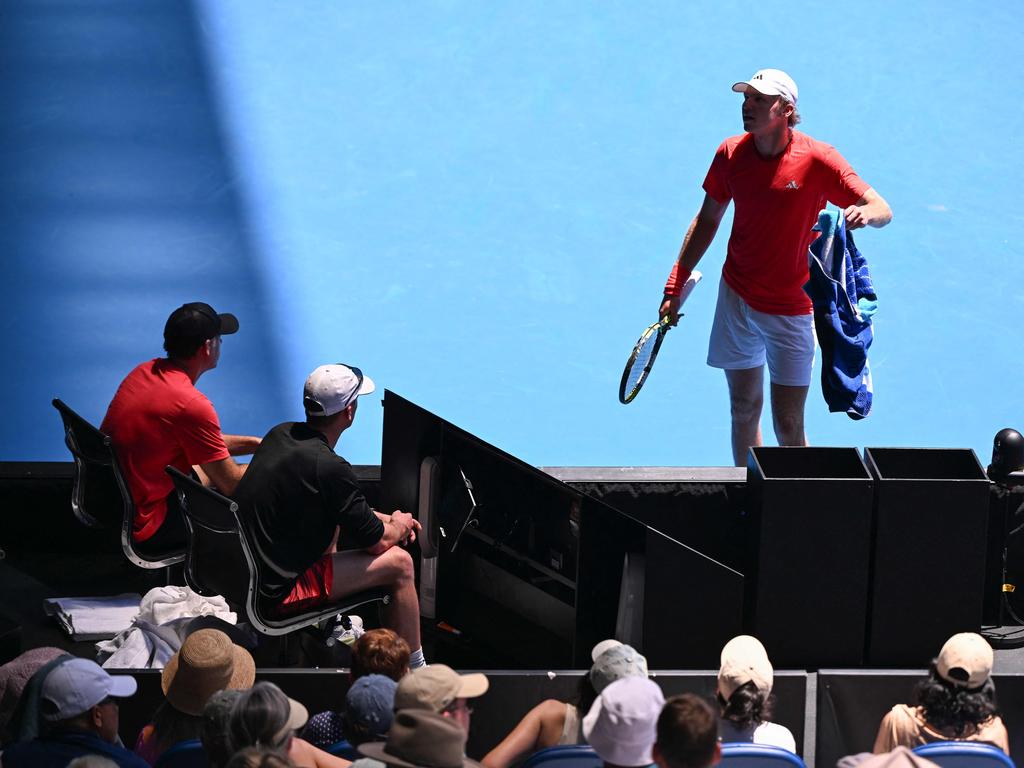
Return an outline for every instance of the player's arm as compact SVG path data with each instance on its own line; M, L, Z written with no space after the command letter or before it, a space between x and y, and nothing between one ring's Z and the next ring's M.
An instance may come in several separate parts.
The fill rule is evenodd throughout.
M374 512L384 525L384 532L378 543L366 549L369 554L378 555L397 545L401 545L415 541L417 531L421 530L421 524L408 513L397 510L390 515L383 515L375 510Z
M680 290L711 244L716 234L729 202L721 203L706 193L703 204L691 224L686 234L673 272L674 282ZM667 288L659 309L659 318L670 316L673 326L678 320L681 298L674 290L672 295Z
M251 436L245 436L222 434L223 439L231 456L248 455L253 454L259 446L262 438Z
M220 493L229 496L233 494L244 472L248 465L236 463L232 458L228 457L220 460L208 462L199 465L199 474L205 485L209 485L216 488Z
M869 226L877 228L883 227L891 221L893 214L888 204L873 188L869 188L855 204L845 209L846 227L851 230Z

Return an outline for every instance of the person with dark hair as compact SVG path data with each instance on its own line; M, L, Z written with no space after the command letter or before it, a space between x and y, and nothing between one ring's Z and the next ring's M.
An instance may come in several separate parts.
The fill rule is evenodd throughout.
M228 729L230 718L241 691L237 689L219 691L210 696L203 710L200 738L208 763L208 768L224 768L234 753L230 740Z
M385 624L396 631L411 647L410 667L426 664L420 642L420 618L412 558L404 546L414 541L421 526L410 514L397 510L388 516L375 511L366 500L350 464L334 451L339 439L356 418L359 397L375 391L374 382L357 368L340 363L320 366L306 379L303 394L305 422L287 422L274 427L264 438L234 496L242 512L252 520L257 550L266 567L261 584L261 596L285 613L342 601L346 595L380 586L390 591L391 599L384 611Z
M575 701L569 703L550 698L533 707L507 736L480 761L488 768L507 768L524 756L551 746L579 744L585 743L582 732L582 716L588 712L601 691L614 681L629 676L646 677L648 673L646 658L630 646L615 640L606 640L597 644L592 650L591 656L593 664L588 674L581 676Z
M720 734L721 742L742 742L772 745L796 753L795 739L788 728L770 721L774 699L771 694L774 672L766 651L760 641L750 635L741 635L732 639L723 647L716 695L721 711Z
M170 465L187 474L194 469L206 485L212 484L226 495L233 493L246 467L235 462L233 456L251 454L261 442L257 437L223 434L213 403L194 386L202 375L219 364L222 336L236 333L240 327L234 314L217 314L209 304L197 302L183 305L171 314L164 327L164 346L169 356L139 364L121 383L108 408L100 429L111 439L136 508L132 538L142 553L161 553L181 547L185 539L184 525L173 484L164 467Z
M993 744L1009 754L1008 733L998 713L994 684L991 675L994 657L992 649L984 638L975 633L959 633L948 639L932 664L927 678L919 682L915 689L916 706L896 705L883 717L873 749L876 754L887 752L900 745L911 748L935 741L979 741Z
M160 755L176 743L200 738L203 727L203 711L211 696L221 690L243 690L252 686L255 678L255 662L246 648L234 644L225 633L213 628L196 630L186 638L178 652L169 661L162 672L161 685L165 699L156 710L152 722L141 730L134 751L151 765L155 765Z
M3 750L2 758L3 768L64 768L75 758L86 755L99 755L112 761L120 768L148 768L146 762L119 744L119 700L134 695L138 685L133 677L122 675L112 676L93 661L77 658L64 661L49 671L40 688L39 708L45 731L32 741L17 742Z
M397 683L409 670L410 649L407 643L394 631L384 628L368 630L354 642L351 653L349 697L357 681L366 676L383 676ZM327 711L311 716L302 736L318 747L326 747L347 739L351 742L342 712ZM393 689L389 695L393 702L394 694Z
M656 740L652 750L653 761L660 768L708 768L719 763L721 759L721 748L718 736L718 720L712 708L698 696L691 694L682 694L668 699L659 715L656 726Z
M664 290L658 317L677 323L685 285L714 238L730 202L734 202L734 215L710 337L707 365L725 370L731 409L731 441L735 465L746 466L748 448L762 444L760 423L764 397L764 367L768 365L774 430L780 445L805 446L804 407L811 379L815 345L812 303L802 287L808 280L808 252L819 213L829 202L842 207L847 229L886 226L893 216L885 199L860 178L835 148L794 129L799 120L796 82L779 69L761 69L748 80L734 83L732 90L742 94L742 134L725 139L717 149L703 184L704 200L688 230Z

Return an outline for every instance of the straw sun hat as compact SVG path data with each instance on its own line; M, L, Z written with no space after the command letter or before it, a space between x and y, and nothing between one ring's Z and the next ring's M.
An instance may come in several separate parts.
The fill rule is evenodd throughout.
M188 636L177 653L171 658L162 673L162 689L166 699L174 708L186 714L201 715L206 702L216 691L236 689L243 690L251 687L255 678L255 663L249 652L241 646L235 645L225 633L215 629L201 629Z

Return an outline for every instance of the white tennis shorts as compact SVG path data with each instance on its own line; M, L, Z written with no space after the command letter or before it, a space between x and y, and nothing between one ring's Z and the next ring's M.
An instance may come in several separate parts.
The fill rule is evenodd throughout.
M721 279L716 310L710 337L707 364L712 367L728 370L746 369L762 367L767 361L771 383L789 386L810 386L816 342L812 315L773 315L754 310Z

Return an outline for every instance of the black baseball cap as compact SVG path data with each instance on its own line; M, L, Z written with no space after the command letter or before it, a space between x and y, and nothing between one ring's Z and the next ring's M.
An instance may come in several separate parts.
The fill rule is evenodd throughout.
M239 329L239 322L234 314L224 313L218 314L210 305L202 302L194 302L182 305L171 314L165 325L164 336L165 341L180 339L189 339L206 340L221 335L235 334Z

